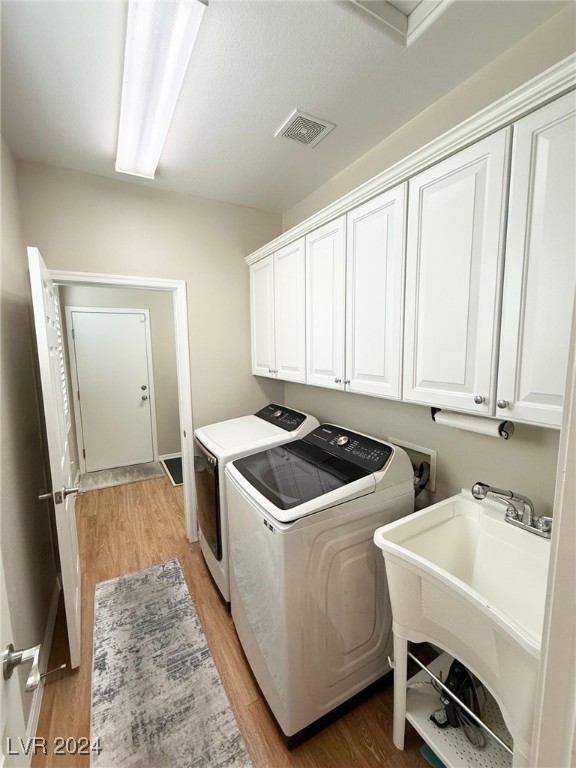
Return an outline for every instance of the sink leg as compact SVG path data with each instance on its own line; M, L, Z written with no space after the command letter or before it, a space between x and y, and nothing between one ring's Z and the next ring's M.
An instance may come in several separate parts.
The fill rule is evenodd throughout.
M407 661L408 641L394 634L394 657L395 661L394 676L394 697L393 720L393 742L397 749L404 750L406 702L407 670Z
M518 748L515 743L512 760L512 764L513 768L529 768L530 764L528 757Z

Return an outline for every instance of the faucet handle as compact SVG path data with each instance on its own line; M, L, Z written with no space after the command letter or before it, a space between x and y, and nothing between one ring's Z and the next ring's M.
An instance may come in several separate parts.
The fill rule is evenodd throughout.
M507 507L506 512L506 519L516 521L521 519L521 515L518 510L514 505L510 503Z
M553 518L542 515L535 519L535 527L540 531L544 533L551 533L553 521Z

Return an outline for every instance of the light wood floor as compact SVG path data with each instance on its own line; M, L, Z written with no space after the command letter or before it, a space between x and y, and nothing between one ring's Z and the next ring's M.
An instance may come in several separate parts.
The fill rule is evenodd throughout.
M371 768L376 765L391 768L423 768L428 765L419 752L421 740L409 726L405 752L397 751L392 742L392 687L387 683L374 695L320 733L290 753L285 747L244 657L229 613L220 599L204 564L198 544L188 544L184 532L182 489L173 487L165 478L81 494L76 504L82 571L82 660L79 670L57 674L46 680L38 733L48 740L48 756L36 755L33 759L33 768L66 764L67 768L83 768L89 765L89 757L54 756L50 747L55 737L89 737L94 588L97 582L150 566L174 557L180 558L190 592L206 634L211 652L220 674L255 768ZM50 669L66 660L66 637L62 611L59 612L50 661Z

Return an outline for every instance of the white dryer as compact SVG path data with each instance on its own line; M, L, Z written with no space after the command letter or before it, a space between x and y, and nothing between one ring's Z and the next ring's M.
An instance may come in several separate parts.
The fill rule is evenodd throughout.
M226 602L230 602L228 554L228 525L224 468L228 462L255 452L300 438L318 426L318 419L286 407L271 403L254 414L208 425L195 430L195 474L199 535L203 556L217 586Z
M391 614L383 559L372 541L376 528L414 511L413 467L402 449L340 427L324 423L304 438L230 463L225 471L230 527L230 580L232 616L245 653L263 693L289 744L296 743L308 728L389 671L388 656L392 654Z

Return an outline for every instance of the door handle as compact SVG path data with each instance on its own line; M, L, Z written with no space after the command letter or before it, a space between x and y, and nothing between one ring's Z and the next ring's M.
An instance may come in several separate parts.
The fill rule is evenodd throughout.
M149 398L148 397L147 395L143 395L142 398L143 401L145 401Z
M22 650L15 650L13 645L9 644L1 654L1 657L4 679L7 680L11 678L14 668L29 661L32 661L32 667L25 686L25 692L33 692L38 686L40 681L39 660L41 645Z
M39 500L42 501L54 499L55 503L62 503L63 499L70 495L79 493L79 487L64 487L62 491L50 492L42 492L38 497Z

